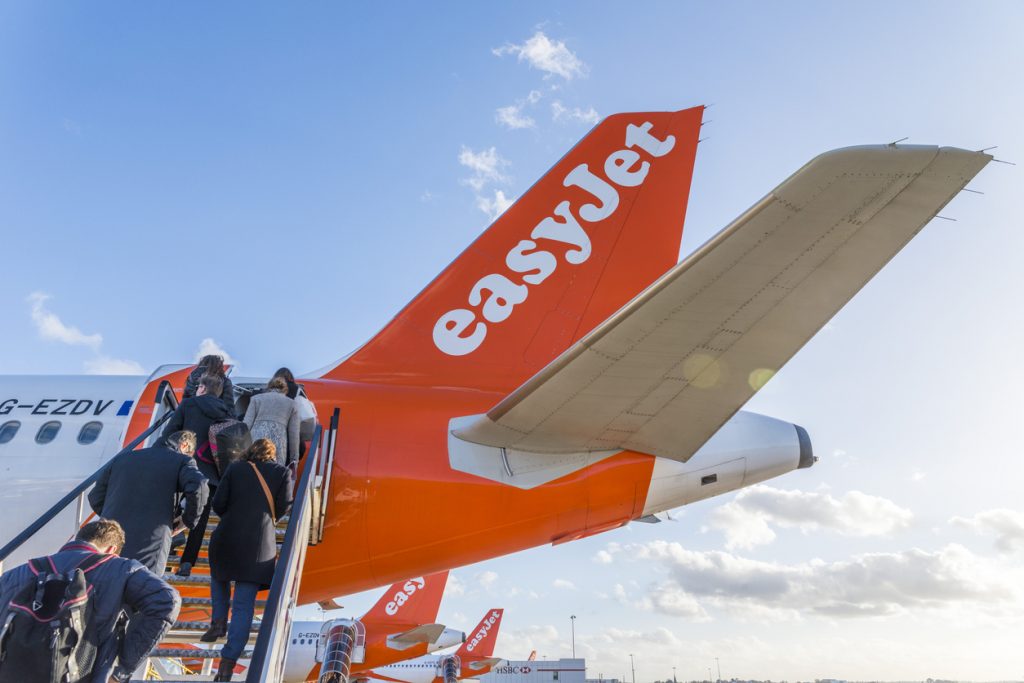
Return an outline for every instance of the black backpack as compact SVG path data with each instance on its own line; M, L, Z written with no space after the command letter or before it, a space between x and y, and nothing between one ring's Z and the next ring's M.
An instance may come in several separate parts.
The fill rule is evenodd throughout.
M92 589L85 577L87 573L113 556L95 553L89 555L70 570L60 573L50 557L30 560L29 565L34 575L33 581L16 594L10 604L8 614L0 632L0 683L75 683L86 680L92 675L98 648L98 641L93 619L93 603L89 600Z

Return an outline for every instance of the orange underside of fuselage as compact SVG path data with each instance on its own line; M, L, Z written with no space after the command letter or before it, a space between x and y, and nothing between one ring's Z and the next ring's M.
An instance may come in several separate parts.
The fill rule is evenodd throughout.
M532 547L596 533L624 524L641 512L650 482L654 457L625 452L534 489L524 490L451 469L447 445L449 420L453 417L484 413L504 396L488 391L430 387L408 387L334 381L304 380L304 386L324 422L336 406L341 412L326 524L323 542L308 549L300 597L303 604L349 594L397 581L477 562Z

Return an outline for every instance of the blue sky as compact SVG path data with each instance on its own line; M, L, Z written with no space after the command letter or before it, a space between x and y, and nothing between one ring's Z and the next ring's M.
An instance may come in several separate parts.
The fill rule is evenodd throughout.
M835 147L897 140L978 148L998 145L997 158L1024 163L1023 6L1019 3L470 3L144 5L0 3L0 230L5 248L0 373L64 373L153 367L192 359L205 338L228 350L245 374L268 373L283 363L301 372L328 365L372 335L488 224L495 210L524 191L602 116L621 111L673 109L709 103L682 248L691 251L814 155ZM468 630L488 606L507 607L502 650L509 657L569 654L568 614L577 614L577 648L606 678L627 672L628 652L638 654L637 680L702 677L718 655L725 677L996 680L1022 678L1024 514L1020 505L1019 414L1022 370L1021 166L993 164L944 213L958 222L935 221L756 397L749 408L807 426L823 461L754 491L681 510L676 523L635 527L558 548L544 548L461 570L442 617ZM825 594L878 607L871 615L825 613ZM343 601L357 612L376 596L362 595ZM782 599L769 589L782 583L791 589Z

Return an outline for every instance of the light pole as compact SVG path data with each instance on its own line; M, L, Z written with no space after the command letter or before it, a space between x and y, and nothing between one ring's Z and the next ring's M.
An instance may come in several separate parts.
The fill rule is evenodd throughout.
M672 667L673 673L673 683L677 683L676 676L676 667L674 666Z
M575 659L575 641L574 628L574 624L576 617L575 615L571 615L570 618L571 622L572 644L572 658Z
M711 667L708 667L708 679L709 683L711 683L712 679L712 671Z
M718 682L720 683L722 679L721 674L719 659L719 657L715 657L716 664L718 675Z
M635 667L634 656L631 652L630 656L631 664L632 679L632 683L636 683L635 672Z

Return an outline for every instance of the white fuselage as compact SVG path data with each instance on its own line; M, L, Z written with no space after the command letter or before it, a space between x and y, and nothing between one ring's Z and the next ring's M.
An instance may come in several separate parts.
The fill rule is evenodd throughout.
M401 681L405 683L431 683L439 674L439 669L441 662L451 655L426 655L420 657L391 665L376 668L369 672L361 673L359 677L371 680L394 681Z
M121 449L126 429L147 380L140 376L0 376L0 504L6 513L0 523L0 543L6 543ZM686 463L657 457L643 510L644 517L751 485L813 463L808 441L797 438L798 429L790 423L751 413L738 412ZM452 467L528 489L608 456L607 452L551 459L529 454L508 454L515 471L526 473L508 476L493 449L452 439ZM80 515L79 506L74 503L5 561L7 568L56 549L74 533ZM56 433L50 441L43 437L56 426Z
M330 632L332 621L319 622L309 621L297 621L292 624L282 683L304 683L308 678L308 674L317 664L322 662L326 634ZM460 645L467 638L464 632L446 627L437 640L427 645L427 652L434 652ZM403 665L414 660L407 660L399 664L391 665L407 670ZM357 656L352 663L356 665L365 660ZM421 656L416 659L425 659ZM359 675L352 678L363 677Z
M147 378L140 376L0 376L0 457L0 505L4 511L0 528L0 543L6 543L120 450L125 429ZM14 566L32 557L52 552L71 536L76 528L77 505L73 504L4 562L7 567ZM56 431L51 440L45 441L55 427Z

